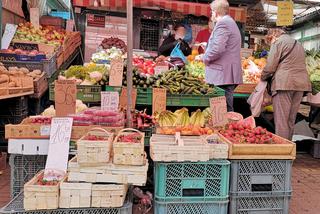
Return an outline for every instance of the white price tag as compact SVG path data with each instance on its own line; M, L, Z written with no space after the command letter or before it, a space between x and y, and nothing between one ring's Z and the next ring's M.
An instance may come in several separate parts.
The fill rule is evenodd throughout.
M112 92L104 91L102 92L101 93L101 109L107 111L118 111L119 105L119 93L117 92Z
M11 24L6 24L3 36L2 37L1 45L1 49L8 49L9 46L14 36L17 29L17 25Z

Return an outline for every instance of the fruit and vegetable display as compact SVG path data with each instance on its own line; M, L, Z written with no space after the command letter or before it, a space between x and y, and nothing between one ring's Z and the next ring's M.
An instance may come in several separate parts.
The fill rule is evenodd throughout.
M52 27L44 27L40 26L37 30L31 23L27 22L25 23L21 23L19 24L13 39L13 42L24 41L29 42L33 42L52 45L56 47L58 47L62 44L68 33L64 30L56 30Z
M306 51L306 63L307 69L312 85L313 92L316 93L320 92L320 51L316 50L309 50L311 51Z
M132 113L133 123L133 127L135 127L140 130L146 129L148 128L152 128L155 124L156 122L153 116L147 114L146 109L142 111L134 110Z
M41 116L45 116L52 117L56 116L56 111L53 105L51 105L42 112ZM82 112L86 110L87 109L88 109L87 105L86 105L80 100L76 100L76 113Z
M36 180L36 185L45 186L54 186L58 185L59 181L57 180L49 180L51 181L44 179L44 177L42 173L38 178L37 182Z
M266 58L262 58L258 59L251 56L251 57L248 58L243 60L242 63L243 75L243 79L244 83L253 83L255 84L259 82L260 80L262 71L266 65L267 61Z
M134 132L130 133L123 133L117 137L119 138L118 139L116 143L118 142L131 143L135 144L136 143L141 143L142 137L143 137L140 133Z
M114 37L109 37L111 38L106 38L102 41L101 46L104 49L110 49L114 47L119 49L124 53L128 52L127 51L127 47L126 43L122 40L118 38Z
M192 76L197 77L200 79L204 79L205 77L205 64L203 62L199 61L194 61L187 63L185 67L185 68Z
M90 133L86 135L83 139L83 140L96 141L106 141L110 138L107 136L103 136L92 134L90 134Z
M104 85L108 84L108 78L110 65L97 65L94 63L90 63L84 66L80 65L71 66L68 70L67 70L61 73L58 78L60 80L66 80L64 79L71 80L76 80L76 83L80 85Z
M157 131L160 134L168 134L170 135L180 131L182 135L196 135L207 134L211 134L214 132L209 128L205 128L206 117L206 113L201 111L199 108L197 111L191 113L191 116L189 116L189 112L187 108L177 109L175 112L168 111L164 111L156 115L155 118L158 126Z
M140 56L134 56L133 59L133 65L139 72L144 74L148 77L150 77L154 75L155 74L155 70L154 69L156 65L156 64L153 60L149 59L145 59L144 57Z
M193 76L185 70L170 70L164 73L157 75L149 77L147 75L136 70L133 70L133 84L135 87L148 88L153 88L151 87L159 88L163 88L167 89L168 93L173 94L187 94L200 95L213 94L215 93L215 89L211 87L203 81L198 78ZM126 76L126 71L124 71L124 76L123 85L125 86L127 85Z
M10 76L22 77L25 76L32 77L34 81L35 80L42 76L43 72L39 70L35 70L31 71L28 69L24 67L19 67L21 68L15 67L9 67L7 70L6 66L5 68L1 62L0 63L0 72L1 76L0 77L0 82L2 83L6 81L4 80L9 80L9 86L12 87L20 87L21 84L19 82L15 82L15 84L11 83L15 81L14 78L11 78L10 80Z
M110 63L111 60L115 58L123 57L123 53L122 50L115 47L111 47L110 49L99 50L98 52L92 54L91 61L95 63L103 64L106 63Z
M260 127L256 127L254 128L248 125L244 125L240 123L233 123L228 125L227 125L225 130L221 130L220 133L230 141L235 144L248 144L246 143L253 144L270 144L274 143L272 140L273 135L264 128Z

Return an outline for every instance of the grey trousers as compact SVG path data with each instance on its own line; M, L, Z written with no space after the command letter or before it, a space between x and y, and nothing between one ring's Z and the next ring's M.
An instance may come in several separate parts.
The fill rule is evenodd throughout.
M274 113L274 119L276 131L276 134L280 136L289 140L293 140L292 139L296 117L296 116L298 112L303 95L303 92L297 91L277 91L277 94L272 98Z
M225 94L227 105L227 110L228 112L232 112L234 111L233 102L234 98L233 98L235 87L236 89L237 85L220 85L222 86L217 86L223 89L224 91L225 89Z

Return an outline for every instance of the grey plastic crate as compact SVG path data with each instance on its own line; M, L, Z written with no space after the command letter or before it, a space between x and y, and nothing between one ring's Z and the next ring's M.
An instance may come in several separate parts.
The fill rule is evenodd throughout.
M231 163L230 188L230 193L246 194L255 193L279 193L288 192L292 191L291 184L292 160L232 160Z
M132 214L132 203L128 201L126 201L124 205L122 207L118 208L90 208L68 209L64 209L46 210L28 211L24 211L23 206L23 192L19 193L14 199L1 209L0 208L0 213L3 214Z
M240 195L230 195L229 214L289 214L289 204L291 196L291 193L286 193L281 195L262 194Z
M23 189L25 183L29 181L36 174L41 170L45 168L46 160L47 155L29 155L11 154L9 158L9 162L11 169L11 189L10 187L11 192L11 196L12 198L19 194Z
M227 200L225 201L209 201L197 203L195 202L190 203L190 202L185 203L177 202L179 203L169 202L165 202L155 201L154 214L227 214L228 208L228 202Z

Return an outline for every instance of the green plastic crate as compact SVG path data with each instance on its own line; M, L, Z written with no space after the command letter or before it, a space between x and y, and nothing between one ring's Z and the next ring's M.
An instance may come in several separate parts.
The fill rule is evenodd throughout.
M101 101L101 86L99 85L77 85L77 99L81 100L84 102L90 103L99 102ZM54 83L51 83L49 87L49 99L53 101L54 101Z
M186 203L180 202L176 203L168 202L161 202L156 200L154 204L155 204L154 211L155 214L227 214L228 212L228 200L222 201L210 201L206 202L190 203Z
M212 160L205 162L184 162L180 163L176 162L172 163L165 163L159 162L155 163L154 171L155 179L155 198L157 201L168 202L197 202L221 200L227 200L229 191L230 162L226 160Z

